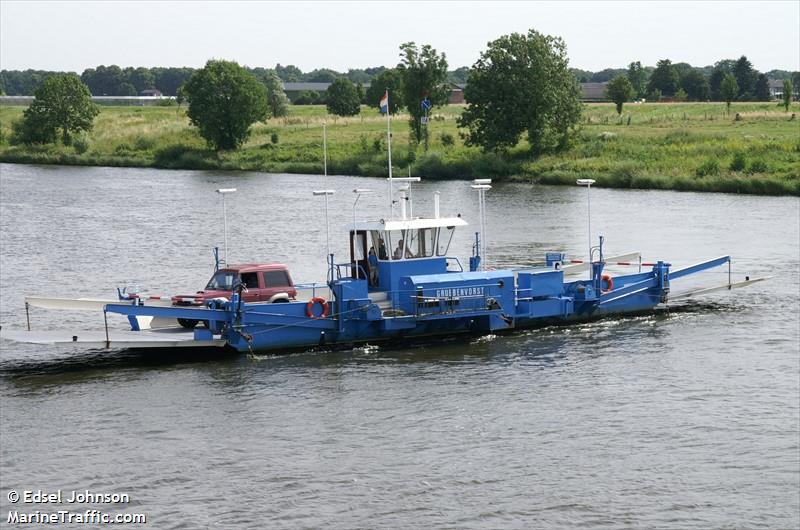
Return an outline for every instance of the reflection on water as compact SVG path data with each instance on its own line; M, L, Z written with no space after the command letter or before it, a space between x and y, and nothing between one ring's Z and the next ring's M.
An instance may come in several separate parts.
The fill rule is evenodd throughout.
M776 279L706 299L688 300L649 314L499 334L340 351L261 356L138 351L76 351L2 342L0 351L0 489L85 489L128 492L133 502L124 511L143 511L157 528L370 527L454 526L458 528L616 526L671 528L748 527L796 528L800 523L800 447L799 210L796 198L592 189L593 226L606 237L610 254L640 250L645 260L664 259L678 266L731 253L734 279L772 275ZM114 297L113 287L136 282L161 295L198 289L213 268L210 248L221 243L219 187L237 187L229 203L231 261L283 261L298 282L324 278L325 234L312 190L320 187L319 176L0 165L0 325L21 329L25 324L23 295ZM487 194L489 260L497 267L529 265L556 249L581 260L586 246L585 189L499 183ZM464 182L423 182L414 188L414 212L431 213L433 191L442 191L442 212L476 220L477 198ZM341 226L352 220L352 188L384 189L385 180L332 176L327 184L337 192L331 214L332 249L340 257L346 253ZM102 317L37 310L30 315L34 329L102 329ZM727 271L713 271L689 282L673 282L673 292L727 282ZM357 215L384 217L385 195L362 195ZM472 241L469 228L456 236L452 249L465 263ZM12 508L0 494L0 513Z

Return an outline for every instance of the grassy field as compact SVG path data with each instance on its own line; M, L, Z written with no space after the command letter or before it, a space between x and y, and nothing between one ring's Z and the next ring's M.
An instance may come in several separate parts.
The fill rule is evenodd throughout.
M483 177L557 184L574 184L575 178L595 178L599 186L800 195L800 115L800 104L794 103L787 114L774 103L734 103L728 115L722 103L671 103L667 104L626 104L622 119L618 118L612 104L589 104L584 110L580 130L568 151L532 159L524 142L505 156L482 153L479 149L464 146L455 120L464 107L452 106L437 110L430 124L430 150L410 151L407 115L393 117L393 162L397 175L410 173L427 178L468 178ZM189 124L183 110L175 107L103 107L88 138L88 149L82 153L66 146L18 147L8 145L11 121L22 115L21 107L0 107L0 162L156 167L165 168L256 170L265 172L322 173L322 123L328 122L329 173L374 176L386 176L386 120L374 110L363 108L360 116L349 118L328 117L323 106L293 106L286 117L255 125L247 145L234 152L219 153L211 152Z

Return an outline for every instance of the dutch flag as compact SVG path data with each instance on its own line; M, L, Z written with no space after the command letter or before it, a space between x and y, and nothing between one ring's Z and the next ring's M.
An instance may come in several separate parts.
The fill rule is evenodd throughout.
M389 99L388 90L386 90L386 91L379 103L380 111L382 113L388 113L389 109L388 107L389 103Z

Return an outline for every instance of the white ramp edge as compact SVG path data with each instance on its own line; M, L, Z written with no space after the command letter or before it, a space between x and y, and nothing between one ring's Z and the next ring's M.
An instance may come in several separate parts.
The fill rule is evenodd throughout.
M223 347L227 342L219 337L208 340L195 340L193 331L173 328L169 329L138 331L131 331L109 330L107 341L105 331L42 331L4 330L0 331L0 338L14 342L58 346L74 346L78 345L88 348L174 348Z

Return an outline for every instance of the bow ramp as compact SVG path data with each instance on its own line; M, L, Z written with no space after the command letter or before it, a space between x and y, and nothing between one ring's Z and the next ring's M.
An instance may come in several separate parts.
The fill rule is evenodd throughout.
M78 346L89 349L100 349L189 348L223 348L226 341L220 338L197 339L193 332L179 328L163 328L159 329L137 331L109 330L108 335L103 331L78 331L73 333L68 331L42 331L34 330L30 331L18 330L2 331L1 338L13 341L34 344L65 347L70 346Z

